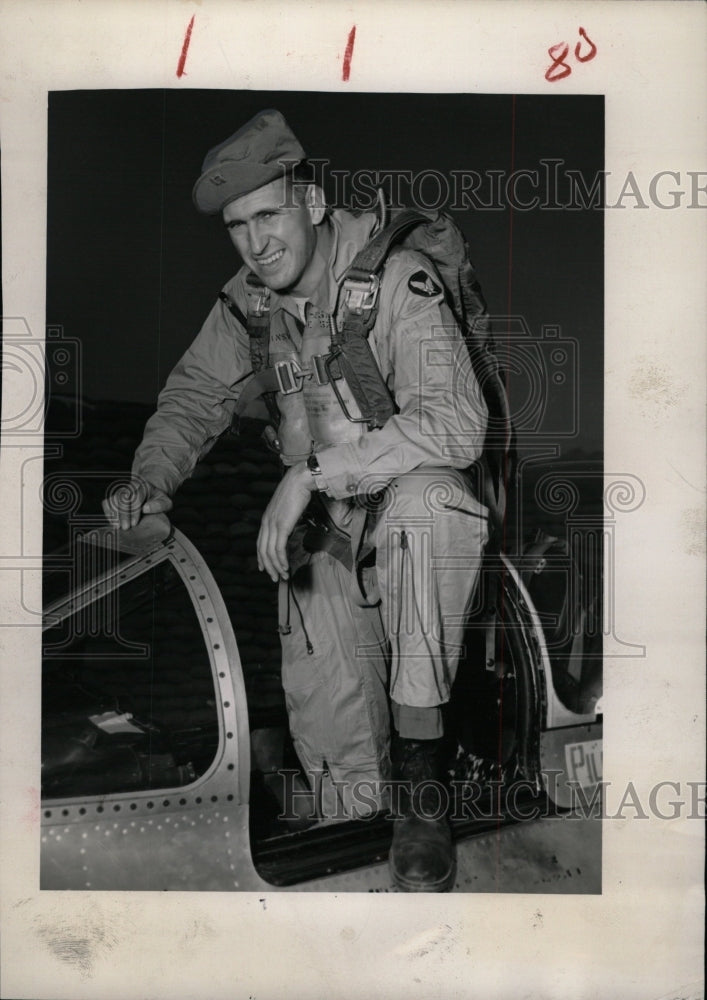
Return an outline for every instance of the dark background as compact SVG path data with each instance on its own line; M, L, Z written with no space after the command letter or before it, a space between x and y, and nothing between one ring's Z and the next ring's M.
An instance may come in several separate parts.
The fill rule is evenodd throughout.
M239 264L220 219L200 215L192 205L191 191L205 154L259 110L272 106L282 111L311 158L328 158L331 170L479 171L541 169L540 158L563 159L563 169L581 170L589 185L604 165L603 97L482 95L122 90L58 92L49 95L47 323L63 328L63 337L81 341L80 391L86 399L152 404L174 363L194 337L222 286ZM603 327L603 213L599 210L517 210L504 205L502 210L451 211L466 233L491 313L523 315L533 338L540 338L543 324L553 324L579 343L578 384L580 419L576 434L563 436L562 450L599 451L602 441ZM547 430L570 428L562 409L572 402L566 391L551 395ZM530 198L528 185L520 184L521 197Z

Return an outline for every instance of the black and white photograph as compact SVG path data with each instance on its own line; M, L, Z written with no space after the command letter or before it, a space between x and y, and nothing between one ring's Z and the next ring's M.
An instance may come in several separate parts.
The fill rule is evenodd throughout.
M603 505L603 99L568 96L102 91L49 94L47 313L51 393L45 429L44 526L45 606L42 712L42 886L46 888L247 890L272 886L319 890L600 893L601 704Z
M697 1000L703 995L704 859L704 210L707 206L702 7L683 0L577 5L480 2L294 5L283 0L0 1L0 186L2 217L0 484L0 772L3 946L0 994L30 1000L298 998L613 997Z

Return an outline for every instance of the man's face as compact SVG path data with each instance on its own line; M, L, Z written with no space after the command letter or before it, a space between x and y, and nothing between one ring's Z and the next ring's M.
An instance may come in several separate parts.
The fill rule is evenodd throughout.
M314 220L317 216L305 203L304 192L295 191L283 177L278 179L228 204L223 210L223 218L231 239L244 262L267 287L276 291L297 292L305 277L315 251L317 240Z

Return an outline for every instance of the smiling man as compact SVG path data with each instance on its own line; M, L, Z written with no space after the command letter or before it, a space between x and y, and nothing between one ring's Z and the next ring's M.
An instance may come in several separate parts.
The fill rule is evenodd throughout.
M286 291L292 295L306 297L316 289L325 271L330 241L328 230L316 230L324 215L324 206L318 203L314 186L304 191L285 178L279 178L225 206L222 215L232 240L243 261L262 282L273 291ZM317 253L319 243L324 244Z
M396 814L390 863L395 884L407 891L448 889L455 869L451 834L433 783L441 779L442 707L450 698L468 612L488 534L486 508L476 499L465 471L481 454L488 415L460 332L446 303L441 279L425 255L397 247L390 250L374 296L375 316L367 338L376 379L369 368L348 374L332 363L332 343L341 333L350 305L345 283L351 265L381 227L376 214L328 210L321 188L303 179L304 151L279 111L262 112L208 154L192 194L198 210L220 216L244 265L224 288L198 336L170 375L134 459L135 494L117 515L122 528L136 524L141 515L170 509L172 494L237 412L264 396L273 415L284 474L265 511L257 542L257 564L280 588L283 684L294 743L305 773L315 778L322 816L361 816L388 805L391 775L397 780ZM375 382L390 404L387 418L375 427L363 420L355 381ZM302 514L312 527L302 543ZM108 499L105 512L116 517L116 501ZM394 729L391 773L391 718Z

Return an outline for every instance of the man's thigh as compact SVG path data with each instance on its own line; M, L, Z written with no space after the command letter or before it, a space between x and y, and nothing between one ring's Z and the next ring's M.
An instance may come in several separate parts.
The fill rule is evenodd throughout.
M442 704L448 700L462 649L464 629L478 581L483 552L488 539L488 511L475 497L464 474L450 469L424 469L398 477L389 484L386 503L377 516L375 526L376 564L384 624L391 646L391 697L400 704L423 707Z

